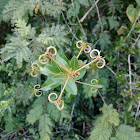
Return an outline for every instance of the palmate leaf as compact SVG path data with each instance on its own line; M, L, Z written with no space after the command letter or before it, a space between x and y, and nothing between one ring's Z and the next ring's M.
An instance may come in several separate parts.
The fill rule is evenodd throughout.
M41 139L42 140L50 140L51 139L50 136L52 133L52 129L54 125L51 119L48 114L44 114L40 117L39 122L39 131Z

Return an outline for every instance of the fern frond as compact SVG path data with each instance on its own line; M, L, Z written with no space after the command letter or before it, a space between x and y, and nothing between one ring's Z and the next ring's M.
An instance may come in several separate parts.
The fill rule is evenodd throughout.
M2 12L3 11L6 4L8 4L9 0L0 0L0 22L1 22L3 17Z
M3 20L6 21L10 21L10 19L12 24L14 24L18 19L22 19L28 12L32 17L33 15L33 14L36 4L40 1L38 0L33 0L35 1L29 0L10 0L8 4L6 4L4 9L3 12Z
M119 114L116 109L114 109L112 104L111 104L107 106L104 104L104 106L99 110L103 112L102 120L103 122L106 121L115 126L118 126L119 124Z
M108 106L104 104L104 106L99 110L103 112L103 115L99 117L98 118L95 123L95 127L94 127L92 132L91 133L90 139L93 140L109 140L111 136L113 128L111 127L116 126L120 125L119 124L119 115L116 109L114 109L112 104L108 105Z
M28 114L26 119L28 123L33 124L38 120L43 112L43 109L41 105L38 105L38 106L30 110L29 114Z
M92 132L91 133L90 140L109 140L110 136L111 138L112 131L112 127L113 126L109 125L108 126L103 123L98 123L94 128Z
M62 123L63 119L66 118L70 118L70 117L67 110L64 109L60 111L56 108L54 104L48 103L47 107L47 111L52 119L56 122L58 122Z
M27 26L27 22L26 24L25 20L18 19L15 24L15 25L17 28L18 33L23 37L27 38L28 37L34 36L35 34L35 29L30 27L32 26L30 25Z
M37 98L34 102L32 106L34 108L40 105L45 106L46 102L45 98L43 97L45 96L40 96L42 97Z
M116 17L112 16L114 17L108 17L109 27L110 25L110 30L114 29L117 30L119 25L119 22L118 22Z
M55 1L57 0L46 1L44 0L42 4L41 10L42 14L45 14L45 11L48 15L56 17L60 14L61 14L61 12L66 10L65 3L64 4L63 0L61 0Z
M31 55L31 52L27 46L28 42L21 37L19 36L17 37L13 37L9 40L12 42L8 44L7 43L5 47L1 49L2 59L3 61L7 61L12 58L15 57L16 57L17 64L18 66L22 66L22 62L24 59L27 63L28 62Z
M69 43L69 39L66 37L68 34L69 33L65 30L65 26L57 25L55 27L54 23L50 28L46 28L39 36L37 39L38 41L44 43L46 45L58 46L60 48L64 46Z
M20 88L19 86L18 91L17 89L14 95L16 105L19 105L23 104L25 106L30 104L30 100L31 101L34 99L30 97L34 97L32 96L31 95L32 90L30 90L29 85L29 83L28 82L24 82L21 86L20 84Z
M119 126L117 130L116 138L120 140L140 140L140 132L135 132L135 127L134 127L127 125L123 124Z
M50 117L48 116L50 115L44 114L40 117L39 122L39 131L41 139L42 140L50 140L50 138L51 140L50 135L53 133L51 132L54 125Z

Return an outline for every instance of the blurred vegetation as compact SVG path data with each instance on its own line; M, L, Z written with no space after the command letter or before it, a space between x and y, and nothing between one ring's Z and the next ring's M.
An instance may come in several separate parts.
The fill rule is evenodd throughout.
M35 0L0 0L0 75L0 139L5 140L15 139L34 140L81 140L91 139L92 140L140 140L140 91L140 0L96 0ZM46 51L46 47L53 46L57 48L58 52L66 55L69 60L80 51L76 47L76 42L81 39L85 42L89 42L92 48L96 48L100 50L106 61L106 66L101 69L97 69L95 65L91 65L92 69L91 68L81 80L87 82L96 77L101 87L96 93L92 94L87 86L78 85L78 94L69 99L67 94L65 94L65 108L60 111L52 104L48 102L48 94L50 91L44 92L40 98L33 95L32 85L45 83L46 77L41 75L35 78L31 77L30 73L31 69L31 64L42 54ZM90 61L90 59L83 53L79 59Z

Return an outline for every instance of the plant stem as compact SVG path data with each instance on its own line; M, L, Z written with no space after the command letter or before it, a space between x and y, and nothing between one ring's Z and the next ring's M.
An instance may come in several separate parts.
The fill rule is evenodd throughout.
M77 60L78 59L84 48L83 45L77 56Z
M71 72L66 68L62 66L62 65L49 55L46 55L57 64L66 71L70 74Z
M89 63L80 68L75 71L76 72L77 72L86 67L98 60L98 57Z
M60 100L66 86L70 77L71 76L68 76L64 85L62 89L58 99L56 100L59 101Z
M78 83L90 86L97 86L95 85L89 84L78 81L74 81L77 83Z

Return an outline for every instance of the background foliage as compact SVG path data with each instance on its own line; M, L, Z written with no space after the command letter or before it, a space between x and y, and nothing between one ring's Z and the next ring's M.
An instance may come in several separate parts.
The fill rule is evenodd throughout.
M0 137L2 140L13 139L25 139L46 140L53 139L60 140L64 139L69 140L81 140L85 139L98 140L140 140L140 114L139 110L140 104L140 33L140 0L96 0L98 1L90 0L18 0L0 0L0 50ZM95 65L91 65L92 69L81 79L85 82L89 82L91 79L96 78L101 87L97 93L92 94L87 86L78 85L78 95L71 98L66 94L64 98L66 103L65 109L60 111L52 104L48 102L48 92L44 91L42 96L38 98L33 95L32 85L41 84L46 80L45 77L40 75L36 78L32 78L29 73L31 70L31 64L46 50L46 46L54 45L59 52L65 54L70 59L79 52L75 46L76 42L82 38L86 42L90 42L92 48L96 48L102 51L102 56L105 56L106 66L102 69L97 69ZM91 61L84 53L80 57L81 60Z

